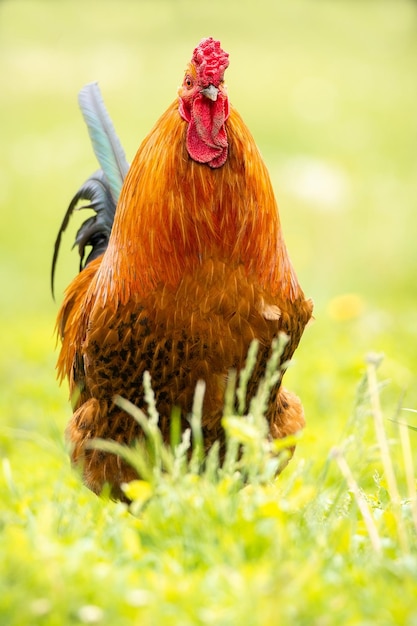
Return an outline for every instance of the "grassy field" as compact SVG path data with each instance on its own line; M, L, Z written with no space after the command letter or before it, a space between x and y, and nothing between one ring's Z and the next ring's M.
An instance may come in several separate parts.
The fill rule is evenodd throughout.
M99 624L334 625L417 625L416 476L417 398L416 249L417 212L416 101L417 10L413 1L262 0L258 2L181 0L93 2L3 0L0 4L0 273L1 277L0 352L0 624ZM307 330L285 382L303 398L308 422L292 462L278 480L271 479L274 456L262 434L262 416L229 421L231 438L244 444L245 456L219 471L214 460L205 473L164 452L145 481L132 485L133 515L122 505L90 495L70 468L62 434L70 414L66 388L56 384L54 322L58 306L49 293L50 260L56 232L71 196L97 166L77 104L77 91L86 83L97 79L129 160L153 123L173 99L194 45L208 34L220 39L231 60L227 75L230 97L252 130L272 175L288 247L305 292L315 300L315 323ZM58 272L57 301L78 264L68 234Z

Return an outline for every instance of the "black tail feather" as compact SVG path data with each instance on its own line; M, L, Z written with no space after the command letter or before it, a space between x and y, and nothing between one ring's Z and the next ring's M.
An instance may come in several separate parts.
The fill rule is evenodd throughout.
M62 236L66 229L74 210L93 209L95 214L82 224L77 233L74 246L78 245L80 257L80 271L96 258L104 252L107 247L113 223L116 206L111 193L108 181L102 170L98 170L83 184L73 198L66 212L59 230L55 243L51 271L51 290L54 297L54 280L56 267ZM86 249L90 245L92 249L86 258ZM87 201L88 203L77 206L80 201Z

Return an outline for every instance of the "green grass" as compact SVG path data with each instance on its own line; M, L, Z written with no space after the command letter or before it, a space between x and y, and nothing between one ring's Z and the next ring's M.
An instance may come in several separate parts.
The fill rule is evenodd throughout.
M417 625L415 590L417 586L416 525L412 504L415 497L416 431L400 429L395 420L417 426L417 409L415 294L417 203L415 36L416 5L411 2L324 0L237 2L169 0L109 3L5 0L0 5L0 118L2 145L0 160L0 273L1 279L0 354L0 622L7 624L214 624ZM253 132L271 172L289 250L305 292L316 300L315 323L307 329L285 382L303 398L308 421L294 458L278 480L271 480L268 445L260 435L262 422L244 428L232 421L234 437L245 439L248 453L244 464L200 473L163 453L169 472L155 471L133 487L134 511L89 494L70 469L62 435L70 413L66 388L56 384L54 325L57 307L49 295L49 266L55 234L71 195L96 167L75 97L81 85L97 79L129 160L151 125L174 97L190 52L199 39L210 34L219 38L232 57L227 77L230 96ZM58 296L78 267L69 234L58 271ZM364 357L371 352L385 354L379 367Z

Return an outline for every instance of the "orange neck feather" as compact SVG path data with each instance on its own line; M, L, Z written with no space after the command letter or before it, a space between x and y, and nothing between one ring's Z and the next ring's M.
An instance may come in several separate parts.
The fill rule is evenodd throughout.
M232 107L226 126L229 144L229 154L226 163L216 170L190 160L185 144L186 122L180 118L175 101L162 116L141 145L133 161L125 181L117 209L110 241L97 276L97 283L93 288L103 303L109 296L126 303L133 293L145 297L159 282L175 288L184 274L206 258L222 259L233 265L244 264L248 273L254 275L260 284L273 295L283 290L292 300L299 295L299 287L290 263L282 236L276 202L268 173L253 139L238 113Z

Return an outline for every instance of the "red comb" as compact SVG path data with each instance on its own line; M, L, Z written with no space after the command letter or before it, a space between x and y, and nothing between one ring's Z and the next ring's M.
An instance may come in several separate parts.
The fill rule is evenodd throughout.
M205 85L211 84L218 85L223 79L223 75L229 64L228 53L221 49L220 41L216 41L211 37L202 40L194 50L192 59L197 71L199 82Z

